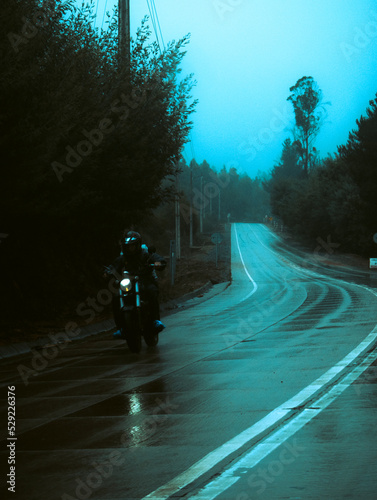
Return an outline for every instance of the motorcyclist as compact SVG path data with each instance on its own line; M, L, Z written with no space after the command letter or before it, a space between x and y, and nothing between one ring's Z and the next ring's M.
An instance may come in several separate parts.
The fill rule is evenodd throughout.
M141 235L135 231L128 231L121 240L121 255L114 261L113 267L120 275L125 268L132 274L136 274L140 276L142 287L142 293L148 301L151 315L156 332L162 331L166 326L160 321L160 315L158 295L159 293L157 276L155 268L164 269L166 266L166 261L159 255L155 252L154 248L149 248L142 243ZM113 310L114 318L118 331L114 335L116 336L121 334L121 325L119 296L114 296L113 303ZM148 264L154 264L154 268Z

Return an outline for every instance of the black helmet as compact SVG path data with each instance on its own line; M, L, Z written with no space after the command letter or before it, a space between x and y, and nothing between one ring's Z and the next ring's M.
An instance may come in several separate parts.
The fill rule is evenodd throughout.
M125 257L132 257L140 254L142 242L142 239L140 234L134 231L127 232L122 241L122 252Z

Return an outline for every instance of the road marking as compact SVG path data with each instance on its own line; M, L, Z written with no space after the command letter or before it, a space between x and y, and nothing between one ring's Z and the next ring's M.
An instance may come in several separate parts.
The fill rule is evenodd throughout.
M251 276L248 271L244 261L240 247L239 242L236 226L236 224L234 224L234 228L236 239L237 246L240 258L245 272L251 282L252 282L253 286L253 290L245 297L239 302L241 302L245 301L257 291L258 287L256 283Z
M227 457L256 437L281 421L296 408L304 404L311 397L329 383L346 368L350 366L356 358L366 351L377 338L377 325L368 336L352 351L339 362L308 386L302 390L293 397L272 411L259 421L212 452L208 454L185 471L167 483L145 497L144 500L165 500L197 479ZM319 410L323 409L349 386L367 367L376 358L376 354L371 354L356 368L339 383L333 386L326 395L322 397L315 403L317 407L320 402L324 405L328 398L328 403ZM288 430L297 427L297 422L303 422L301 415L317 415L309 412L318 411L307 409L288 421L281 429L275 432L272 436L276 437L276 432L287 432L288 437ZM221 475L224 487L230 487L238 478ZM270 444L268 448L270 454L273 449ZM209 496L200 498L208 499L216 497ZM359 367L365 367L362 371L358 372ZM254 447L249 454L252 454L257 447ZM296 421L297 416L301 418Z
M191 495L190 498L196 500L212 500L228 489L240 479L246 472L251 470L272 452L283 444L321 412L325 409L353 383L376 359L376 353L372 353L366 358L351 372L343 378L340 382L336 384L324 395L312 403L312 407L302 410L298 415L291 419L282 427L263 440L250 451L219 476L204 487L195 495Z
M143 500L166 500L199 478L226 458L271 427L280 424L291 412L292 416L280 429L275 431L259 444L250 450L243 460L247 457L251 465L259 456L259 461L273 451L277 435L288 436L279 442L281 444L323 410L361 375L376 358L376 354L371 354L339 382L334 385L328 392L314 403L317 408L304 409L298 414L294 416L294 409L301 406L332 381L345 369L354 363L355 359L367 351L377 338L377 324L370 333L361 343L339 362L308 386L244 431L208 454L185 471L177 476L167 483L146 496ZM213 499L240 479L228 469L218 477L218 483L211 482L197 494L203 496L189 497L206 500ZM236 241L242 264L249 279L253 284L253 290L244 300L257 291L257 285L250 275L244 262L240 248L235 224ZM367 287L354 284L373 293L376 297L377 295L375 291ZM305 271L317 277L321 274L305 270ZM266 454L262 453L263 449L258 447L263 443ZM344 281L339 279L329 278L334 281Z

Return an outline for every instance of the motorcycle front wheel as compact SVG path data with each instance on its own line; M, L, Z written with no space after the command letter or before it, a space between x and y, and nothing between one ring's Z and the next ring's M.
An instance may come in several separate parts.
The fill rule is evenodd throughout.
M144 334L144 338L145 342L148 346L153 347L157 345L159 340L159 334L157 333L152 333L154 332L150 333Z
M141 351L142 343L141 333L140 333L138 324L137 320L133 316L133 315L129 313L125 313L124 317L125 325L125 336L128 347L130 351L134 353L138 353Z

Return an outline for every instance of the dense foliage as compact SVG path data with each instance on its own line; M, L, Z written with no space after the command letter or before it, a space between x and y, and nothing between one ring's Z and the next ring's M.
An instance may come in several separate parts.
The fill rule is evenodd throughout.
M224 224L228 222L263 222L265 216L270 213L269 196L263 186L264 176L260 175L253 179L245 174L239 174L236 169L232 167L228 168L224 167L220 170L210 166L205 159L200 165L193 159L188 166L183 159L178 165L179 170L174 177L175 194L178 195L179 205L175 205L175 199L169 200L162 204L155 210L153 215L141 229L147 240L157 244L160 250L168 254L170 240L176 240L176 226L177 208L180 222L181 250L182 254L188 255L190 243L197 246L212 233L224 230ZM192 235L192 242L190 236L190 231Z
M157 45L150 42L150 32L145 20L132 44L130 68L123 67L118 60L117 15L110 19L108 28L100 33L93 29L93 5L76 9L72 0L4 0L2 4L0 50L2 69L0 76L0 115L2 162L1 168L0 233L9 235L1 248L8 250L7 263L2 259L3 275L11 266L16 283L32 282L37 295L47 300L54 292L52 272L64 276L66 282L84 281L85 268L90 281L90 262L98 261L109 253L109 241L115 241L119 229L140 220L163 200L172 188L163 180L174 172L191 125L189 118L195 105L189 94L193 84L191 76L181 77L179 68L189 37L170 43L161 55ZM23 296L28 290L21 285Z
M313 78L304 76L297 81L295 85L290 88L291 95L286 99L292 103L295 116L295 127L294 131L295 137L296 149L302 161L304 173L307 174L315 159L315 149L313 143L319 131L325 115L326 103L322 105L322 92Z
M205 161L199 164L193 159L189 167L183 164L180 176L180 184L185 195L186 202L184 206L187 211L191 200L194 214L198 218L202 209L203 223L203 231L207 230L218 222L262 222L263 218L269 211L269 198L262 185L262 178L258 177L252 179L246 174L239 174L234 166L228 169L225 166L218 172Z
M295 144L289 139L285 141L280 163L272 169L271 178L266 185L270 192L272 209L296 234L310 239L329 238L343 251L352 251L368 257L376 255L376 246L372 239L377 230L377 205L377 96L367 109L366 114L356 121L356 129L350 132L347 143L339 147L336 154L323 160L306 174L300 163L300 157Z

